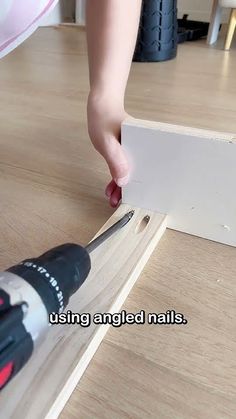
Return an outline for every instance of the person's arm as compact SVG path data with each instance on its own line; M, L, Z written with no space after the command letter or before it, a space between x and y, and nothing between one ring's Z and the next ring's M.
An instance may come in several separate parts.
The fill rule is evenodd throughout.
M95 147L103 156L107 161L113 180L106 189L106 193L110 199L111 205L116 206L120 198L120 187L128 183L129 175L129 166L125 155L119 142L121 125L126 116L124 108L124 96L137 36L141 5L141 0L87 0L87 36L90 76L90 92L88 100L88 130L92 141Z

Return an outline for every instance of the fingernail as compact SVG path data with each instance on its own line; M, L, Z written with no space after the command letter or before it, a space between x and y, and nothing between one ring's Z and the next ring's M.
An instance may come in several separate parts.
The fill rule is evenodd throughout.
M121 178L119 178L115 179L116 184L120 187L122 187L126 185L127 185L127 184L129 180L129 175L126 176Z

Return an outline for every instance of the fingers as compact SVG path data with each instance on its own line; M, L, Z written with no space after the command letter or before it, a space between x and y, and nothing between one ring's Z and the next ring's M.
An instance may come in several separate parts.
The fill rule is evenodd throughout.
M109 104L108 100L98 102L96 96L89 96L88 105L88 132L95 149L104 157L107 163L113 180L109 184L106 189L106 194L110 201L110 203L113 207L117 206L121 198L121 187L126 186L129 181L130 173L129 163L125 153L120 143L121 129L121 124L127 116L124 110L123 104L114 105L114 103Z
M110 198L110 205L114 208L116 208L118 205L121 199L121 188L117 186L115 190L113 192Z
M124 152L120 144L116 138L112 137L107 141L105 141L102 153L108 164L111 175L115 182L119 187L123 187L128 183L129 179L129 173L130 171L128 161Z
M105 190L105 193L108 198L110 198L113 193L117 187L117 186L114 180L112 180L107 186Z
M106 195L109 199L110 205L113 207L117 207L121 199L121 188L117 186L117 185L113 179L107 186L105 192Z

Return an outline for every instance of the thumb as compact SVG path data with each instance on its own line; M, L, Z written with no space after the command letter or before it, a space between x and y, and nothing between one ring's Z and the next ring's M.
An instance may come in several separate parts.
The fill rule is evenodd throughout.
M103 155L109 167L112 177L118 186L121 187L125 186L129 180L130 170L128 160L123 149L121 145L115 137L111 137L106 143L106 145L103 150Z

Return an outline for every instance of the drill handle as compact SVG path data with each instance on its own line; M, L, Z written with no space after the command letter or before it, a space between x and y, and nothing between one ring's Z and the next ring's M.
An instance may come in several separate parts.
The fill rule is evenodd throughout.
M25 364L32 354L33 348L33 342L30 334L26 330L23 323L24 314L23 311L23 305L19 304L14 306L9 306L5 304L5 309L3 309L3 304L1 304L0 315L0 391L8 382ZM2 298L2 290L0 290L0 298Z

